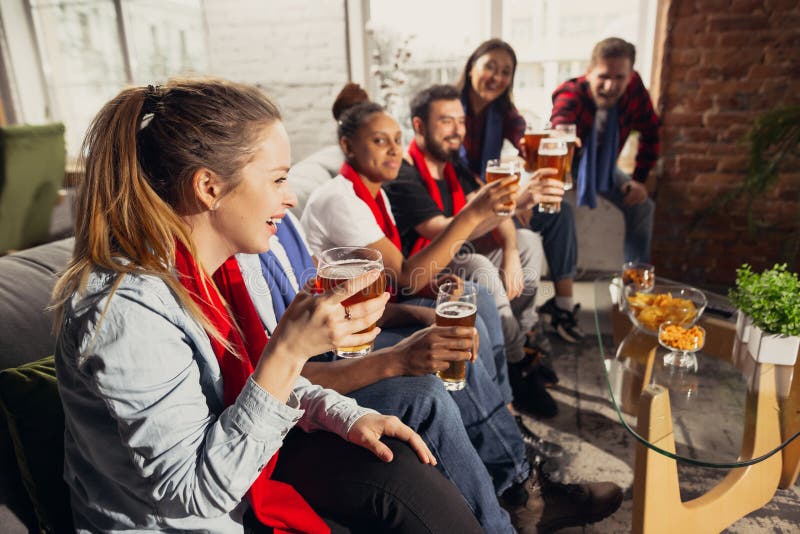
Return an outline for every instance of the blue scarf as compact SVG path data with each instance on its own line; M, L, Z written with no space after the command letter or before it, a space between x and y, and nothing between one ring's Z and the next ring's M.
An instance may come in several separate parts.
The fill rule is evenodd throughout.
M301 289L309 279L315 275L316 270L311 257L298 231L289 217L287 215L278 227L277 234L278 240L288 256L292 270ZM268 251L259 255L261 262L261 270L270 292L276 319L279 320L297 293L285 272L283 266L272 251Z
M619 144L619 138L618 111L616 105L608 110L602 142L598 147L597 121L595 120L590 134L582 151L578 169L577 182L577 197L579 206L588 206L592 209L596 208L596 193L611 191L614 184L614 173Z
M503 143L503 115L499 108L500 103L498 99L488 105L486 120L483 135L483 143L481 149L481 155L480 168L476 169L470 166L467 156L465 147L462 145L459 150L460 155L465 165L484 179L487 162L491 159L499 159ZM465 114L470 115L467 91L462 92L461 100Z

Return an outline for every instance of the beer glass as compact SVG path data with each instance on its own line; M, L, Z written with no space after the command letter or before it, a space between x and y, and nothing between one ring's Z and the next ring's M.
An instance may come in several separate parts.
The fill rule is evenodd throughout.
M365 273L376 269L381 271L381 275L369 286L346 299L342 303L346 315L349 314L348 306L378 297L385 292L385 278L383 272L384 268L381 253L377 250L364 247L338 247L323 251L318 258L318 266L315 286L316 292L325 292ZM351 347L336 347L335 352L338 357L345 358L353 358L366 356L373 348L373 342L362 345ZM366 333L375 328L374 324L358 333Z
M502 161L498 159L492 159L487 161L486 176L487 183L506 179L513 176L516 179L504 187L509 187L514 184L519 183L520 179L520 170L518 161L514 160L506 161ZM508 206L510 208L497 211L496 214L500 216L508 216L512 215L512 206Z
M564 189L569 190L573 188L574 179L571 171L575 150L577 138L577 129L575 124L560 124L555 126L554 131L554 137L559 137L563 139L567 142L567 155L565 164L564 183Z
M457 281L447 281L439 287L436 301L435 320L437 326L463 326L474 327L477 310L477 291L475 286L463 284ZM457 391L463 389L466 384L466 361L450 361L448 369L437 372L437 376L442 380L446 391Z
M526 163L531 173L538 169L538 150L542 139L548 137L552 132L550 123L545 121L537 120L528 120L526 123L526 128L524 136L525 142Z
M542 139L539 146L538 157L538 168L556 168L557 174L553 176L548 176L547 178L559 180L563 183L567 155L568 151L566 141L559 137ZM539 204L539 211L545 213L556 213L560 211L560 203L548 202L543 202Z

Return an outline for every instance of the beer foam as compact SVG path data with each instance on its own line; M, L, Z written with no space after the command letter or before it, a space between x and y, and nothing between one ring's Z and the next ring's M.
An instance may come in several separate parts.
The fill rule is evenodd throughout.
M345 260L335 264L330 264L323 267L319 272L319 276L331 279L350 279L355 278L369 271L376 270L382 270L382 265L374 261L368 260L353 259L351 260Z
M549 156L562 156L568 154L566 149L562 150L556 149L543 149L539 148L538 155Z
M447 302L437 306L436 310L436 314L449 318L460 318L469 316L476 313L477 310L476 305L465 302Z

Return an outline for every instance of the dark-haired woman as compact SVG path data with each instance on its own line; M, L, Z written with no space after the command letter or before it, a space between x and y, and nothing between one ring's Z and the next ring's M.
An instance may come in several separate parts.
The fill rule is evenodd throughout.
M526 122L513 103L513 85L517 64L516 54L508 43L499 39L490 39L479 45L468 58L458 84L466 116L466 132L462 154L471 171L478 176L483 176L487 161L500 156L504 140L509 140L518 150L522 148ZM541 235L550 275L554 282L556 294L540 310L550 316L551 324L556 333L567 342L579 343L584 335L576 320L578 308L573 301L573 280L576 273L577 257L577 243L573 210L567 202L561 202L561 212L554 214L541 213L525 208L530 204L529 199L518 198L517 216L524 224ZM536 343L542 345L541 335Z
M249 517L255 531L283 532L380 531L416 532L479 528L456 489L428 465L436 461L419 436L398 420L358 406L352 400L309 383L298 374L308 359L337 345L368 343L375 334L356 334L381 316L388 294L344 309L342 299L368 285L379 273L373 272L347 283L347 291L295 298L269 341L246 291L233 253L267 251L287 194L285 183L290 157L288 138L276 106L255 88L218 80L174 81L165 86L126 89L104 106L95 119L85 140L85 179L80 188L75 254L53 293L58 312L56 368L65 416L65 479L70 489L75 527L79 532L164 531L243 532ZM439 498L450 512L441 514ZM315 435L289 430L296 426Z
M382 252L386 272L400 290L409 289L413 292L428 286L439 271L449 264L466 239L485 233L480 224L496 217L495 213L514 200L516 186L499 181L481 188L440 234L418 253L408 258L402 256L399 234L387 199L380 186L397 178L404 149L398 124L381 106L370 102L362 102L347 109L339 118L338 137L346 159L340 174L312 194L303 212L302 221L311 250L316 253L335 246L368 246ZM526 458L524 443L511 413L506 409L504 395L493 376L492 368L497 363L489 356L480 357L468 368L466 389L451 393L480 458L489 469L496 494L511 516L510 523L494 502L494 511L488 506L484 508L487 531L506 532L513 526L520 532L535 532L537 524L544 529L567 518L564 511L576 507L602 511L603 518L618 508L621 492L617 486L607 483L585 484L575 493L560 485L542 483ZM451 477L464 479L463 473L450 473ZM474 465L463 468L478 471ZM499 191L496 184L507 186Z

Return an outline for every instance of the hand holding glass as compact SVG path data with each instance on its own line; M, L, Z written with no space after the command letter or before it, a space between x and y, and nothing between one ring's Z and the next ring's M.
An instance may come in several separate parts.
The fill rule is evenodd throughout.
M344 312L346 319L349 312L349 306L380 296L385 292L385 278L383 272L384 268L381 253L374 249L362 247L338 247L323 251L319 256L319 260L315 288L319 292L328 291L352 279L372 270L380 270L381 274L371 285L343 301ZM373 348L373 343L352 347L336 347L335 352L338 357L345 358L352 358L366 356ZM358 333L366 333L375 328L374 324Z
M475 286L465 285L459 281L447 281L440 286L436 301L436 326L463 326L474 327L477 310L477 294ZM437 372L437 376L443 381L445 389L449 391L457 391L463 389L466 384L466 361L451 361L447 370Z
M486 182L489 183L500 180L504 180L511 177L516 178L502 187L509 187L520 182L520 169L518 161L514 160L506 161L502 161L498 159L493 159L487 161L486 176ZM496 214L500 216L508 216L512 215L512 209L510 206L509 209L497 211Z

